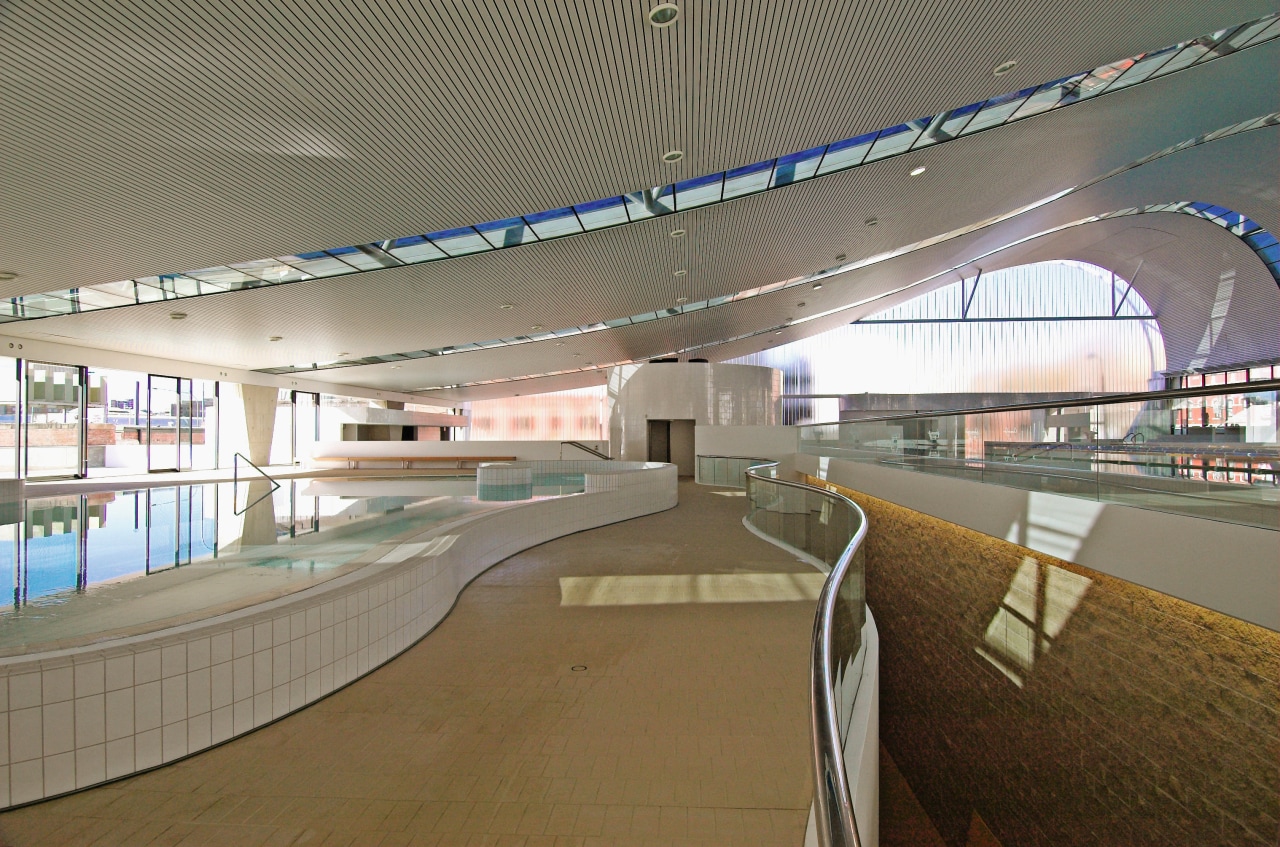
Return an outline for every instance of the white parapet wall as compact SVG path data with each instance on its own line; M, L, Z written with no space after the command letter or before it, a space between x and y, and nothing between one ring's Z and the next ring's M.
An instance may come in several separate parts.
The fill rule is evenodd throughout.
M444 458L455 457L513 457L521 461L544 461L593 459L590 454L570 444L557 441L325 441L314 444L307 466L319 468L340 468L348 466L346 461L319 461L320 458L358 457L361 468L399 468L403 464L398 457ZM586 445L608 455L609 441L581 441ZM378 461L379 456L388 457L386 461Z
M530 501L386 541L365 554L360 570L277 600L194 623L127 638L0 660L0 730L0 788L0 808L23 804L84 788L171 762L256 729L320 699L387 662L427 634L448 614L463 588L489 567L523 550L564 535L668 509L677 505L677 473L674 465L612 462L571 463L562 472L588 474L586 494ZM546 463L543 470L554 471L560 463Z

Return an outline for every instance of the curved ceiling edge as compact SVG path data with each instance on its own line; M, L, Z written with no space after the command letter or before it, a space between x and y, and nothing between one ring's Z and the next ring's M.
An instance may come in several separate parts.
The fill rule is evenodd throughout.
M786 280L718 297L597 323L480 342L324 362L314 362L260 369L261 373L281 375L372 365L443 356L565 338L671 318L806 285L876 264L998 224L1121 174L1175 153L1252 130L1280 125L1280 113L1272 113L1203 134L1163 149L1079 185L992 218L984 220L886 252ZM1150 211L1172 211L1197 215L1216 222L1243 239L1267 266L1273 277L1280 285L1280 271L1276 268L1275 239L1247 216L1207 203L1174 203ZM1125 209L1105 214L1111 218L1135 213L1139 210Z
M630 359L607 363L593 363L588 367L462 383L414 388L414 392L438 391L507 383L540 378L592 372L611 367L639 363L655 358L683 355L769 334L777 334L788 329L891 297L953 273L957 273L977 262L1020 245L1079 226L1116 218L1144 214L1186 214L1216 224L1239 238L1263 261L1275 282L1280 286L1280 243L1275 236L1252 220L1243 215L1210 203L1183 201L1120 210L1091 216L1047 229L990 250L911 283L844 305L782 324L764 328L729 338L655 354L639 359Z
M447 230L353 246L16 297L0 302L0 323L31 320L289 284L482 253L604 229L720 203L836 173L1039 115L1208 62L1280 38L1279 12L1187 41L1100 66L1094 69L876 131L726 171L594 201Z

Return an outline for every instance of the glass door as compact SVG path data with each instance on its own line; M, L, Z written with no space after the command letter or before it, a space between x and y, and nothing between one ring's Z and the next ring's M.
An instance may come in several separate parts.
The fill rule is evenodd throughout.
M26 366L26 405L24 417L27 478L82 477L85 473L84 391L85 375L82 367L27 361Z
M146 433L148 472L172 472L191 469L192 459L192 385L190 379L152 374L148 376Z
M299 464L312 457L315 445L319 437L319 395L314 393L294 391L294 429L293 464Z

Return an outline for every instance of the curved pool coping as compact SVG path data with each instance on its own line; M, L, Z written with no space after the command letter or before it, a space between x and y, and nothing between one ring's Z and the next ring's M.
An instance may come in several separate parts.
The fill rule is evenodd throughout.
M565 535L672 508L677 504L677 468L669 464L592 461L535 463L550 470L586 475L585 493L528 502L404 534L374 547L359 570L277 599L196 622L87 645L0 659L0 809L31 803L138 773L198 753L297 711L378 668L423 638L448 615L462 590L485 570L514 554Z

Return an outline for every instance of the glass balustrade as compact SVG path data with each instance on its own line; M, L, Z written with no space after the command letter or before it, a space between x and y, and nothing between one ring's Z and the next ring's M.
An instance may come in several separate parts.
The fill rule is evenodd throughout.
M818 602L812 652L811 721L815 785L814 812L821 846L860 844L844 757L862 673L862 631L866 620L864 556L862 546L867 520L858 505L834 492L785 478L776 463L760 464L761 460L709 456L706 470L714 475L719 470L727 475L736 470L735 462L748 464L745 476L748 505L747 521L755 530L801 553L830 573Z
M1090 399L1078 403L1030 404L984 410L870 418L800 427L801 453L1085 498L1272 529L1280 529L1280 445L1276 436L1280 415L1280 381L1272 381Z

